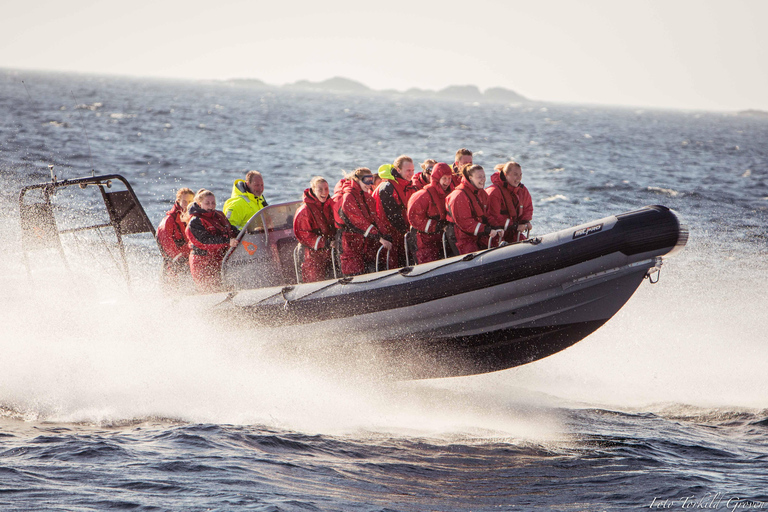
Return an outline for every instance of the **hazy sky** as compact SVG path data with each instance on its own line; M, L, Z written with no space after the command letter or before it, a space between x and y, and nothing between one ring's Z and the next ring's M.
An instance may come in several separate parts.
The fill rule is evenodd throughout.
M347 76L376 89L441 88L450 85L476 84L482 89L495 86L510 88L532 99L561 102L711 110L768 109L768 0L689 0L619 1L576 0L364 1L292 2L288 1L104 0L0 0L0 68L61 70L111 74L202 79L257 78L273 84Z

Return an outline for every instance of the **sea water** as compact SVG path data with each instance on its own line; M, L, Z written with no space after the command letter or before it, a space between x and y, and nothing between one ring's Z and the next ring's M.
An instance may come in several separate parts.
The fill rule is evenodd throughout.
M768 235L768 120L731 114L540 104L472 104L388 96L353 96L239 87L228 84L6 71L0 74L0 510L444 510L610 510L673 509L747 510L768 507ZM229 325L166 296L157 284L161 259L146 243L131 289L126 287L109 254L87 238L66 242L74 257L66 273L55 250L33 253L28 274L21 249L17 197L22 186L48 180L50 163L59 179L120 172L130 180L154 225L160 222L178 187L211 188L221 206L236 179L254 167L263 173L269 203L297 200L313 175L324 175L333 185L343 173L362 165L374 169L401 154L450 162L458 147L473 149L475 161L487 169L513 158L523 166L523 180L534 198L534 234L541 234L655 203L674 208L691 230L687 248L664 263L659 284L644 283L613 320L578 344L544 360L488 375L414 382L379 382L350 371L329 371L323 360L299 363L271 348L270 335L254 326ZM322 344L310 327L296 343Z

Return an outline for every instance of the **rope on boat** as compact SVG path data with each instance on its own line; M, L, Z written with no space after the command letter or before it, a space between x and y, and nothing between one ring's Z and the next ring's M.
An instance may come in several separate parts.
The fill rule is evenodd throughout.
M515 245L513 244L504 244L499 246L483 250L478 253L470 253L461 258L416 274L411 273L414 267L408 266L398 269L393 272L364 281L354 282L354 276L347 276L332 282L324 286L293 299L289 299L285 294L296 289L292 285L284 287L279 291L258 301L249 307L255 307L271 299L281 296L284 302L283 306L286 310L293 304L303 300L313 295L338 285L367 284L398 275L406 277L419 277L457 263L469 261L490 251L496 250L507 245ZM541 239L528 239L517 243L529 243L536 245L541 242ZM232 292L221 304L231 300L238 292Z

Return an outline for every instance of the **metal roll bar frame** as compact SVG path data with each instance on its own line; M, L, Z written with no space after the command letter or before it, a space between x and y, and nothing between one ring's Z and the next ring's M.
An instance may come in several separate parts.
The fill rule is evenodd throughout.
M96 185L99 190L110 220L108 223L104 223L76 228L60 230L53 219L53 225L57 237L63 234L110 227L114 230L123 266L122 271L129 286L131 279L123 237L124 235L144 232L151 233L162 253L162 249L156 235L154 227L142 206L132 187L126 178L118 174L110 174L63 180L58 181L53 173L51 165L52 181L23 187L19 194L19 206L22 219L22 229L28 220L22 215L28 205L23 200L29 191L42 189L44 202L35 204L42 204L49 208L52 208L51 197L58 189L77 185L83 190L89 185ZM104 188L112 188L112 181L119 181L125 186L125 191L133 204L124 211L119 211L118 206ZM28 258L28 253L30 249L26 247L22 236L22 250L24 262L28 275L32 275ZM57 246L65 267L70 268L59 237Z

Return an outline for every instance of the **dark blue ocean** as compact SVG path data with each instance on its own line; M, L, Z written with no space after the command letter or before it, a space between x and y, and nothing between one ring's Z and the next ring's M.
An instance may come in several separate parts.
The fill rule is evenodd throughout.
M475 104L385 96L353 96L247 88L225 84L0 70L0 511L170 510L174 511L245 510L270 511L757 510L768 506L768 119L718 113L541 104ZM132 250L139 267L130 290L117 273L112 254L91 238L72 236L65 248L74 256L66 273L56 252L37 251L26 273L20 242L18 195L22 186L47 180L51 163L59 179L118 172L130 180L153 223L158 224L178 187L211 188L221 205L247 169L262 171L270 203L299 199L311 176L324 175L332 182L359 165L375 168L403 154L449 162L459 147L469 147L486 170L513 157L523 165L523 181L534 195L534 234L541 234L655 203L674 208L691 229L688 247L663 263L659 284L644 283L614 319L575 346L533 364L487 375L415 382L382 382L317 361L298 361L269 345L274 341L252 326L228 325L165 295L158 283L160 260L150 241L137 240ZM66 223L65 205L76 205L90 216L91 200L61 193L55 200ZM324 341L308 328L300 344L322 345Z

